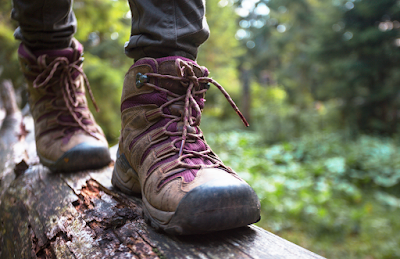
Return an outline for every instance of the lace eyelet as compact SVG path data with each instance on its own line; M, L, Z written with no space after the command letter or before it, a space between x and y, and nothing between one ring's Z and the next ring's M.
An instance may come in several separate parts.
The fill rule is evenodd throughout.
M144 84L145 83L149 82L148 78L147 76L142 74L143 73L137 73L136 76L136 86L137 88L141 88Z
M84 58L82 56L77 62L77 64L75 65L79 66L84 62Z

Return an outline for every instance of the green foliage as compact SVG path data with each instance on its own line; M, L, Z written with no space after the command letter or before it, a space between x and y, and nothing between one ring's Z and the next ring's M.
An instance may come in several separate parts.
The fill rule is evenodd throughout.
M14 39L13 34L16 27L15 23L11 21L10 17L11 9L11 1L0 1L0 60L0 82L5 79L11 79L16 88L20 88L24 82L24 78L21 77L20 69L19 69L17 53L18 43Z
M397 233L400 226L396 215L400 212L400 199L390 192L389 186L400 186L400 165L398 157L400 149L391 139L381 139L364 135L356 140L348 140L338 133L305 135L297 140L269 146L264 144L259 134L232 131L207 135L208 142L226 164L234 168L256 191L262 203L262 220L259 225L329 258L365 258L369 256L376 258L396 258L400 256L398 244L400 237ZM376 237L380 238L378 243Z
M123 46L124 42L129 40L130 30L130 20L131 18L128 14L129 10L128 2L124 0L76 0L74 4L74 11L78 20L78 29L75 37L81 41L90 41L95 45L103 43L105 41L112 39L118 43L121 54L116 57L109 56L108 58L115 59L118 57L120 59L124 53L123 50ZM99 43L95 44L97 40Z
M305 134L321 132L333 132L339 129L338 122L340 118L339 107L337 100L331 100L324 102L311 102L307 105L295 104L290 103L288 91L285 91L284 87L278 86L261 86L257 83L253 83L251 96L253 109L252 118L252 129L255 129L262 137L265 142L271 143L281 141L285 141L297 138Z
M327 98L338 97L343 99L344 103L343 109L346 113L346 119L355 121L359 130L370 133L391 134L399 131L397 120L393 114L399 109L400 101L397 95L400 79L397 75L400 68L400 49L396 42L400 35L399 28L386 29L386 25L391 26L400 20L400 7L397 0L388 0L380 1L365 0L354 3L353 9L346 9L341 5L336 12L340 12L341 20L337 32L331 29L333 25L328 23L322 24L320 28L321 33L314 37L315 43L317 47L310 52L321 67L321 71L316 79L322 83L328 81L327 87L319 89L320 98Z
M235 34L238 28L236 21L237 17L231 4L224 6L219 5L220 0L208 0L206 7L206 17L211 31L209 39L200 47L197 60L197 64L207 67L210 72L210 76L214 79L226 89L234 100L237 101L240 93L240 83L237 68L238 62L237 58L244 53L244 49L235 38ZM227 118L231 116L231 109L229 104L224 97L215 87L211 87L210 91L207 92L207 99L206 112L214 115L220 118Z
M400 60L400 7L397 0L386 0L382 1L368 0L356 1L273 0L269 1L260 1L257 5L267 4L270 9L269 15L258 15L255 9L241 20L242 32L238 34L243 42L249 49L243 59L251 66L254 76L263 84L263 76L267 73L269 77L287 90L290 103L306 106L313 101L326 101L332 99L341 100L341 123L343 127L351 127L354 132L359 132L388 135L396 134L399 130L397 111L400 105L398 94ZM251 1L239 1L245 3Z
M117 143L121 126L120 121L120 98L122 91L123 80L124 80L123 74L120 69L114 68L112 66L110 60L102 60L97 56L86 53L85 56L85 72L90 81L91 87L97 103L100 108L100 112L94 114L96 120L102 128L110 145L118 144Z

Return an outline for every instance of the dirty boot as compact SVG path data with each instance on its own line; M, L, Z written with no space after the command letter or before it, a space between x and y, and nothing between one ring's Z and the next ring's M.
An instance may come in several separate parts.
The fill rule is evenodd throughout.
M53 171L74 171L99 168L109 164L111 160L108 148L108 144L101 129L96 123L87 105L84 85L86 84L90 95L93 100L87 79L82 70L82 45L74 39L72 47L63 49L32 52L21 43L18 51L21 68L27 80L28 86L30 108L35 124L36 147L38 155L42 164L48 167Z
M235 105L223 88L207 76L208 72L206 68L198 66L194 61L180 57L168 57L159 59L144 58L137 61L126 74L121 101L122 128L118 154L112 178L112 184L126 193L141 193L145 218L157 229L162 229L168 233L182 235L204 233L234 228L257 222L260 218L260 203L253 189L230 168L224 165L205 142L202 132L199 128L202 110L205 102L204 95L212 82L217 86L247 124Z

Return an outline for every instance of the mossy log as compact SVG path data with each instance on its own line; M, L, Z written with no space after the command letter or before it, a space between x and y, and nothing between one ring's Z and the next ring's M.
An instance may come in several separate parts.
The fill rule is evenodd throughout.
M111 186L112 164L101 170L66 174L52 173L45 167L40 165L35 153L32 124L32 118L25 119L26 128L21 126L22 116L0 131L0 137L3 143L0 147L0 157L2 161L0 176L0 259L17 258L225 258L323 258L256 226L251 226L204 235L186 236L170 236L156 231L146 224L142 216L142 205L140 197L123 195ZM6 146L3 139L10 140ZM11 118L9 113L4 122ZM31 132L25 137L27 130Z

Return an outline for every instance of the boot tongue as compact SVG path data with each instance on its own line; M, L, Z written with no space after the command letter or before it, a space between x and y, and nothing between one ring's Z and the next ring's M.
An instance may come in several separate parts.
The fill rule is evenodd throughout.
M177 67L176 60L179 58L188 63L192 67L196 77L202 77L207 75L206 71L203 69L192 60L186 58L180 57L168 57L162 58L156 60L158 64L158 73L164 75L180 76L178 73L180 67ZM186 94L187 87L183 85L180 81L168 79L159 79L158 84L159 86L164 88L172 92L177 94L182 95Z

